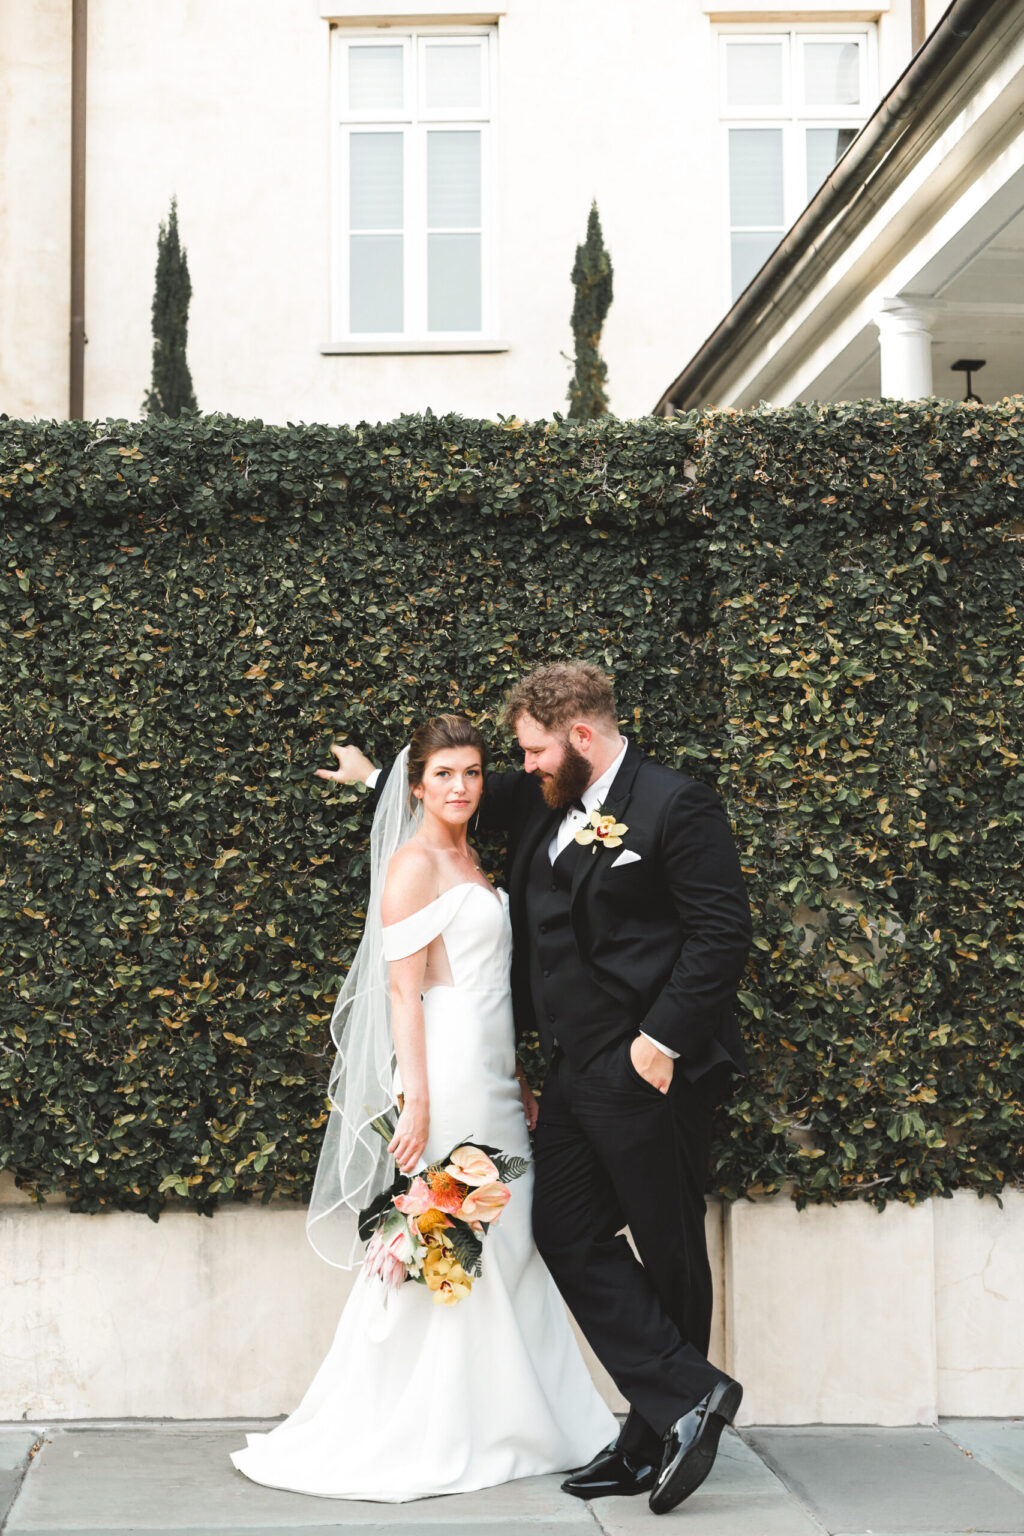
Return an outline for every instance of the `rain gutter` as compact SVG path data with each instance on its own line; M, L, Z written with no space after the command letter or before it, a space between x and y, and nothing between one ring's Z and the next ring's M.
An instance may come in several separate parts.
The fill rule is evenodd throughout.
M72 0L71 139L70 252L70 344L69 367L69 418L82 419L84 410L85 288L85 260L86 96L87 0Z

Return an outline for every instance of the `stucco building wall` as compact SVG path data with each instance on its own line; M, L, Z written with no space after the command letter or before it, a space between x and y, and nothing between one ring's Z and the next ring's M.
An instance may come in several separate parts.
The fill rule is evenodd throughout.
M537 418L565 408L570 365L571 266L595 197L615 270L615 296L604 337L612 409L623 417L645 413L682 358L691 354L729 306L724 142L719 126L716 28L740 11L726 0L708 9L695 0L559 0L507 0L497 17L496 274L499 353L323 355L330 339L331 29L358 14L355 4L284 0L91 0L88 41L85 414L137 417L150 378L150 317L158 226L175 194L193 282L189 356L200 407L270 420L373 421L426 408L490 417L502 412ZM0 271L0 408L13 416L63 415L67 408L71 0L0 0L0 202L4 248ZM877 6L879 91L898 73L909 55L909 0ZM844 18L867 15L818 0L785 13ZM452 14L410 4L424 25ZM365 0L360 13L384 9Z

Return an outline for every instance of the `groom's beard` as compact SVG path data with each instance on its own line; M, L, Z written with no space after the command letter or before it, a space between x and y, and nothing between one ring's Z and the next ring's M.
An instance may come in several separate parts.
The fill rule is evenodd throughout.
M591 763L566 739L562 762L549 778L541 780L542 793L548 808L556 810L564 810L580 799L591 777Z

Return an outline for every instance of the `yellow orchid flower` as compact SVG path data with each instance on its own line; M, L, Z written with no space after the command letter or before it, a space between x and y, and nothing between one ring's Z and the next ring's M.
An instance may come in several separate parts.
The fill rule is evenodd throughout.
M428 1250L423 1267L423 1277L429 1290L433 1291L435 1304L451 1305L468 1296L472 1288L473 1280L456 1260L442 1247Z
M626 824L618 822L614 815L595 810L590 815L590 825L575 834L575 841L584 846L592 845L592 852L596 852L599 847L615 848L621 846L623 836L629 830Z

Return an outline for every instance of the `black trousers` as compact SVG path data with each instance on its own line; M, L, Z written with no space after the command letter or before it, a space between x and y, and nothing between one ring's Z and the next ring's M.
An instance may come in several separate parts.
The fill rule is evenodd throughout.
M633 1067L629 1054L632 1035L576 1071L556 1046L541 1098L535 1145L534 1235L538 1247L575 1319L632 1409L618 1444L635 1455L655 1454L665 1429L700 1400L723 1376L707 1362L712 1306L712 1281L705 1239L705 1192L714 1094L676 1072L667 1095L648 1084ZM628 1224L641 1264L621 1230Z

